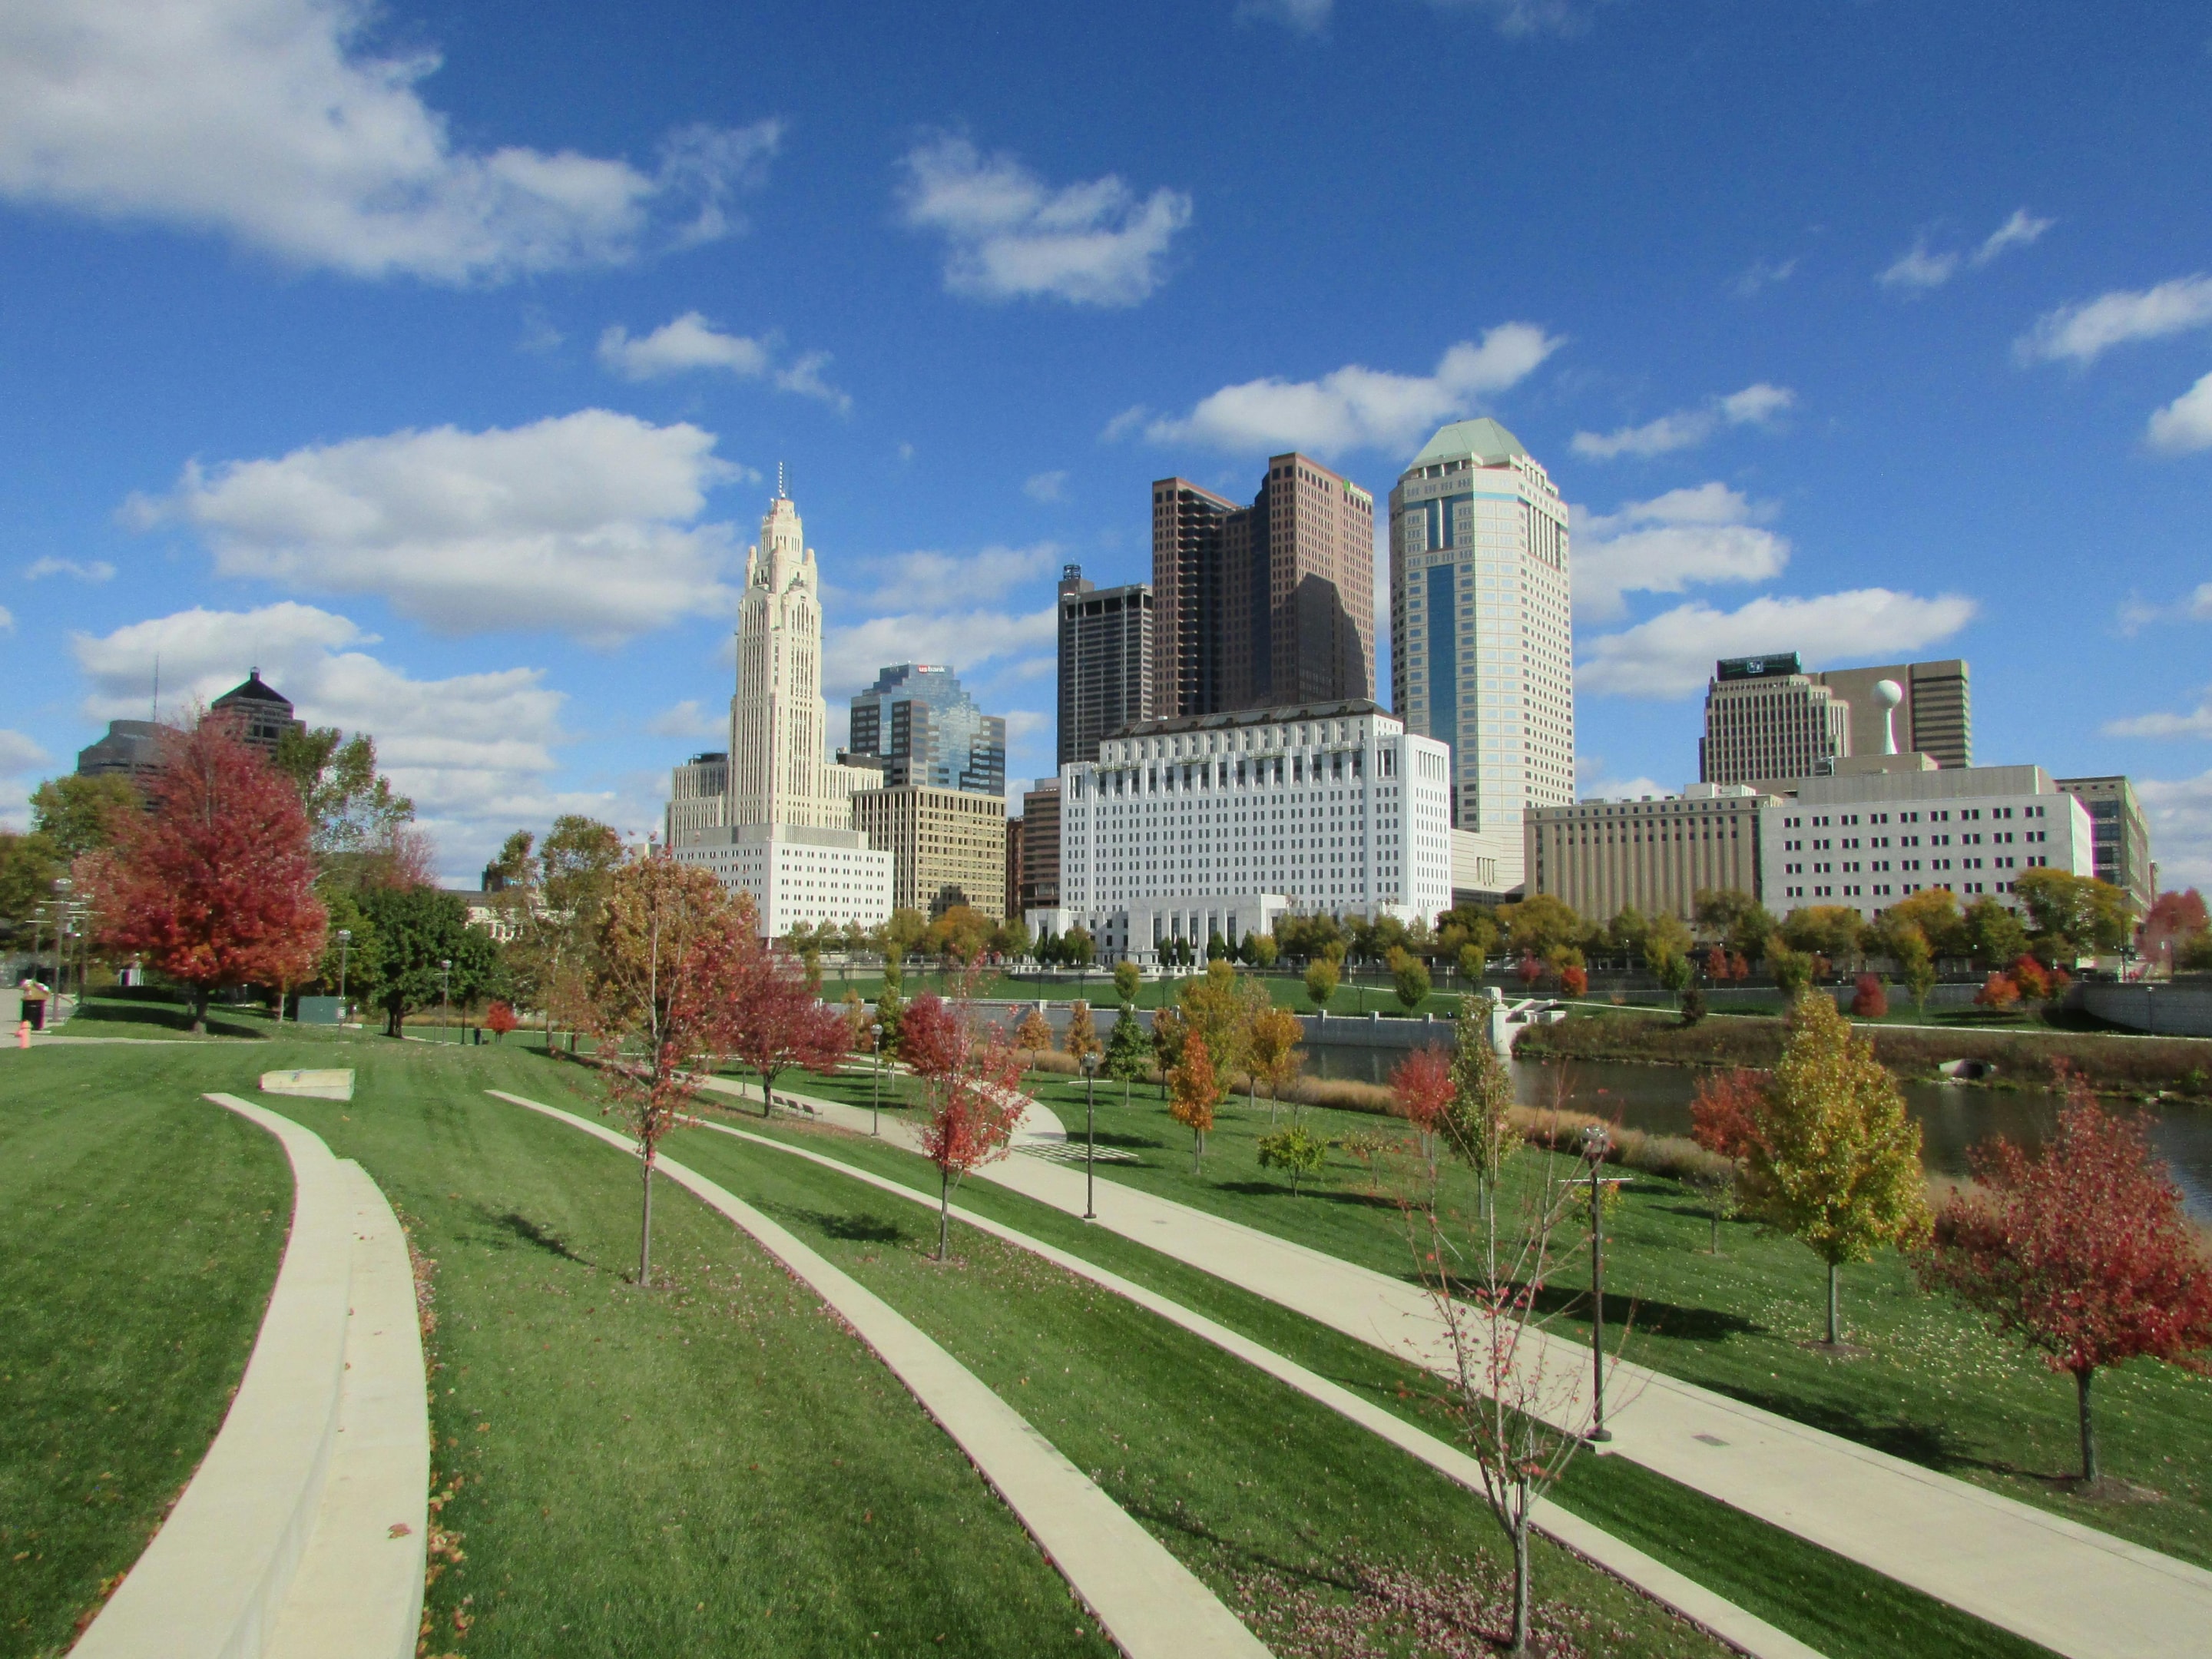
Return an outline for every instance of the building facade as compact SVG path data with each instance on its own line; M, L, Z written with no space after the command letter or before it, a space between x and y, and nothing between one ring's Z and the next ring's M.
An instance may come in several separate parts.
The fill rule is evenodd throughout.
M884 667L874 685L852 697L848 759L881 769L886 787L917 787L1005 796L1006 724L1004 718L985 714L948 667L915 663Z
M1100 590L1083 577L1079 564L1066 564L1059 584L1057 764L1097 758L1099 744L1109 733L1154 714L1153 595L1150 585L1139 583Z
M853 798L855 826L871 846L884 850L893 860L892 908L914 908L933 915L956 905L966 905L995 921L1004 919L1007 824L1003 796L908 785L858 792Z
M1241 506L1181 477L1153 484L1153 718L1173 718L1308 702L1370 698L1374 686L1373 553L1374 501L1368 491L1305 456L1293 453L1273 457L1260 491L1249 506Z
M2094 875L2128 892L2138 920L2147 915L2157 897L2157 871L2152 859L2147 821L2130 781L2125 775L2057 779L2057 787L2081 799L2091 816Z
M1705 708L1705 733L1699 743L1700 781L1711 784L1741 785L1814 776L1852 751L1850 707L1838 694L1802 671L1796 653L1720 660L1709 684Z
M143 784L161 768L164 735L172 729L151 720L112 720L106 735L79 751L76 772L80 776L120 775Z
M1987 896L2013 908L2013 882L2022 870L2050 866L2085 877L2094 872L2090 813L2080 799L2065 792L2039 766L1947 769L1881 767L1878 757L1840 763L1836 775L1805 779L1762 808L1761 856L1764 902L1777 914L1814 904L1850 906L1870 919L1897 901L1928 888L1948 888L1965 904Z
M1861 756L1881 752L1886 729L1893 731L1899 751L1928 753L1942 769L1972 766L1971 703L1968 665L1963 659L1822 671L1811 677L1847 702L1850 711L1850 754ZM1894 683L1904 694L1891 721L1884 720L1885 705L1874 694L1874 687L1884 679Z
M1022 875L1018 907L1008 914L1025 916L1031 909L1057 908L1060 896L1061 780L1055 778L1039 781L1036 787L1024 793L1023 817L1018 822L1023 846L1021 859Z
M306 733L306 722L294 717L294 703L263 682L256 667L249 672L249 679L214 700L209 707L208 718L228 726L239 741L273 758L284 735Z
M798 927L839 926L872 928L888 920L892 906L893 858L857 831L819 826L750 824L706 828L670 850L676 861L708 868L729 890L750 893L757 909L761 932L770 938L781 937Z
M1522 884L1522 816L1529 809L1571 804L1575 798L1575 748L1568 513L1546 470L1496 421L1458 421L1439 430L1399 478L1389 501L1393 702L1409 731L1443 743L1449 757L1453 826L1486 841L1504 888Z
M1763 810L1775 799L1744 786L1699 783L1678 796L1585 802L1529 810L1525 828L1528 891L1558 897L1586 920L1603 922L1631 905L1648 915L1668 914L1686 921L1694 920L1698 893L1738 890L1765 902L1762 856Z
M763 520L759 544L750 550L737 638L737 687L731 705L726 826L765 824L849 829L849 789L830 777L825 738L826 711L821 692L822 620L815 554L805 545L802 522L793 501L779 491Z
M685 844L703 830L727 826L729 801L727 754L720 750L696 753L687 762L672 769L670 797L665 813L664 843L672 848Z
M1030 912L1031 927L1060 933L1081 925L1098 941L1102 955L1149 961L1165 938L1232 939L1267 931L1284 910L1431 921L1450 904L1451 854L1446 750L1364 699L1146 721L1105 741L1097 763L1072 763L1061 769L1060 904Z

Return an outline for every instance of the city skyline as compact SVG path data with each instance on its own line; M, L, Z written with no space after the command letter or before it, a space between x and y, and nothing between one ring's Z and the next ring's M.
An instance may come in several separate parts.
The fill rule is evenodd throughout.
M15 55L22 121L0 136L0 211L16 300L0 325L0 415L13 456L0 553L0 639L17 670L0 699L0 823L118 718L183 711L258 664L311 722L368 731L460 878L514 826L580 810L640 832L657 820L669 763L715 747L748 526L783 460L841 551L822 601L828 748L850 697L886 662L946 661L1008 725L1007 790L1053 772L1054 579L1072 562L1106 587L1149 577L1140 491L1166 475L1241 501L1267 456L1297 451L1378 491L1446 421L1494 415L1546 462L1573 526L1577 793L1617 794L1696 775L1697 699L1716 657L1796 648L1811 669L1964 656L1976 665L1976 760L2136 780L2168 884L2212 881L2203 489L2212 455L2212 244L2170 206L2205 164L2204 43L2170 9L2130 8L2086 46L2015 13L2019 52L1991 64L1985 15L1680 17L1633 6L1529 11L1220 7L1049 18L988 7L895 54L818 9L656 14L610 44L500 8L471 18L420 9L356 27L303 3L277 7L318 52L277 54L228 4L193 0L222 73L176 64L177 85L226 88L237 119L143 129L135 58L93 34L75 69L109 115L71 127L41 97L63 70L28 45ZM1486 89L1490 168L1443 169L1460 118L1398 106L1376 77L1412 46ZM1097 94L1071 106L1050 69L1095 64ZM1247 61L1249 82L1193 82L1194 63ZM381 113L331 138L299 111ZM1195 50L1165 70L1145 48L1170 28ZM2074 505L2087 476L2106 483L2098 515Z

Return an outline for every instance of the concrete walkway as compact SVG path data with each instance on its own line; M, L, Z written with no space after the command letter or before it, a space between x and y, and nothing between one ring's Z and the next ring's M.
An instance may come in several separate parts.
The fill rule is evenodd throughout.
M72 1652L80 1659L406 1659L414 1655L424 1584L430 1440L411 1262L391 1205L358 1164L336 1158L319 1136L276 1113L227 1094L206 1097L265 1129L283 1143L294 1174L294 1212L283 1263L249 1362L221 1430L168 1518Z
M1021 1522L1118 1647L1132 1659L1267 1659L1268 1651L1209 1589L1000 1397L901 1315L783 1228L684 1164L662 1157L657 1170L725 1215L806 1284L854 1328L959 1446ZM635 1155L635 1143L602 1125L517 1095L488 1090L495 1097L544 1115Z
M1607 1369L1609 1455L1624 1456L1747 1513L2072 1659L2165 1659L2212 1631L2212 1572L1644 1367L1619 1364ZM1097 1182L1097 1224L1407 1360L1442 1373L1451 1366L1437 1310L1418 1286L1111 1180ZM1009 1157L975 1174L1076 1216L1084 1206L1084 1172L1034 1157ZM1586 1348L1561 1338L1545 1338L1538 1361L1548 1376L1587 1378ZM866 1133L869 1114L834 1103L800 1097L821 1120ZM884 1138L914 1149L913 1127L886 1117ZM1583 1397L1563 1397L1562 1420L1584 1421Z
M955 1205L951 1212L957 1219L1116 1294L1255 1367L1382 1438L1480 1496L1483 1490L1480 1468L1467 1454L1324 1377L1160 1294L1023 1232ZM1703 1587L1674 1569L1547 1501L1534 1510L1535 1529L1619 1577L1755 1659L1822 1659L1818 1650ZM937 1202L927 1194L830 1157L724 1123L703 1120L701 1127L810 1162L933 1211Z

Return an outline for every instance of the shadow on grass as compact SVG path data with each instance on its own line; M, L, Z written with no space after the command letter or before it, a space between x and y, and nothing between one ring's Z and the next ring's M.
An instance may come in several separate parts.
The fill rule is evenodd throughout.
M517 1212L510 1211L502 1215L491 1215L488 1209L483 1212L491 1223L526 1243L579 1265L594 1267L598 1264L575 1253L559 1235Z
M112 1024L159 1028L185 1034L191 1031L191 1018L189 1009L173 1003L101 999L86 1001L69 1024ZM264 1039L270 1035L265 1030L223 1017L218 1010L211 1008L206 1023L209 1035Z
M2008 1461L1990 1459L1972 1454L1956 1435L1940 1425L1909 1419L1878 1419L1849 1407L1793 1395L1745 1388L1722 1382L1706 1382L1705 1388L1850 1441L1939 1472L1968 1468L2041 1480L2051 1479L2052 1471L2025 1469Z
M811 1228L842 1242L892 1244L903 1242L910 1237L909 1231L883 1218L848 1212L841 1213L783 1203L759 1202L756 1207L787 1223Z
M1609 1332L1632 1328L1643 1334L1708 1342L1765 1334L1767 1328L1741 1316L1717 1310L1608 1294L1603 1301L1603 1317ZM1534 1307L1546 1317L1563 1315L1586 1321L1591 1310L1588 1291L1548 1285L1534 1292Z
M1399 1206L1395 1200L1383 1194L1332 1188L1301 1183L1296 1195L1299 1200L1360 1207L1396 1210ZM1291 1197L1293 1192L1287 1181L1248 1180L1215 1183L1218 1190L1247 1195Z

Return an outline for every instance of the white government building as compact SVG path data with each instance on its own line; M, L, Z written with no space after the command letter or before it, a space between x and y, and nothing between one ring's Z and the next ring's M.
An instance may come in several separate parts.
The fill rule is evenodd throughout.
M880 770L830 762L826 757L826 710L821 693L822 621L815 552L805 546L801 520L781 487L763 521L759 544L750 550L737 638L737 686L731 702L729 748L726 756L704 755L676 769L665 827L671 857L711 869L726 885L753 894L763 933L775 938L802 924L881 924L892 910L892 856L854 828L854 793L883 786Z
M1430 921L1452 902L1449 751L1366 700L1139 721L1102 743L1098 759L1061 767L1061 904L1027 913L1031 930L1060 933L1079 925L1093 936L1101 959L1148 962L1170 937L1204 945L1213 933L1231 943L1267 932L1285 911Z

